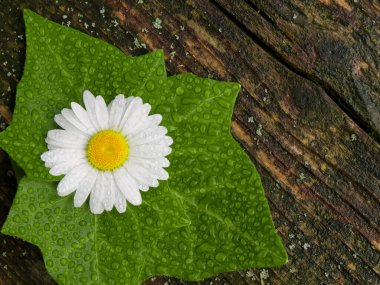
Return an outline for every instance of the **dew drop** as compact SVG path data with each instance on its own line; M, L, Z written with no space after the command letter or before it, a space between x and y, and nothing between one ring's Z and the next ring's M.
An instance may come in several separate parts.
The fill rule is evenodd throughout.
M184 89L182 87L178 87L176 90L176 94L181 95L184 93Z

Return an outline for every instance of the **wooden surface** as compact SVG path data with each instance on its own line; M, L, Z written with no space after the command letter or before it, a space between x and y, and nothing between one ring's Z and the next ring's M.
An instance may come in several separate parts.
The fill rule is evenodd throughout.
M220 275L197 284L380 284L380 73L379 69L380 5L378 1L360 0L328 0L312 1L290 0L215 0L171 1L167 0L89 1L41 1L2 0L0 12L0 98L1 130L10 124L16 85L21 77L25 53L24 29L21 9L29 8L48 18L110 42L129 54L137 55L163 47L167 58L167 68L170 74L189 71L201 76L240 82L243 87L235 106L231 131L236 139L252 158L261 175L276 227L284 242L289 255L289 263L281 268L271 269L252 269ZM0 284L55 284L46 271L38 248L15 238L0 235ZM4 222L17 189L9 159L0 151L0 227ZM194 284L164 277L148 279L145 284Z

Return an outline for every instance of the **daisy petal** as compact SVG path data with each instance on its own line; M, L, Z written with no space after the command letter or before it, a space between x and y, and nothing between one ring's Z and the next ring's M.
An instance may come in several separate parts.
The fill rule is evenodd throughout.
M149 190L149 186L147 185L140 185L139 188L141 191L146 192Z
M169 160L164 157L154 158L147 158L135 157L131 157L130 156L129 161L140 165L145 168L149 167L150 168L164 167L168 167L170 164Z
M122 193L116 185L115 183L116 188L115 197L115 207L119 213L124 213L126 210L127 204L126 206L126 201Z
M118 124L120 121L123 115L125 107L125 100L124 95L121 94L115 97L115 98L110 105L109 110L109 127L112 129L116 129L118 128Z
M68 173L74 168L82 164L86 163L88 164L87 160L83 159L80 159L73 161L72 160L56 164L49 170L49 173L54 176L58 176L67 174Z
M152 173L150 173L143 168L139 166L136 164L130 163L126 163L123 167L125 168L129 175L133 177L139 185L144 185L149 184L152 178Z
M164 145L140 145L138 146L134 146L130 148L130 156L142 157L147 158L153 158L165 156L171 153L171 148Z
M103 202L102 204L103 198L104 196L102 190L103 176L102 172L98 174L95 184L91 192L90 201L90 209L93 214L100 214L104 211Z
M84 150L86 146L86 144L85 143L71 144L70 142L70 144L62 142L48 138L46 138L45 141L48 145L48 149L50 150L61 149L69 149L80 150Z
M49 150L62 149L64 148L69 149L83 150L85 146L84 144L82 145L72 145L64 144L54 141L48 139L44 139L46 140L44 141L48 143L48 148Z
M154 144L152 145L158 144L161 142L165 144L166 145L170 145L164 142L166 141L165 136L168 130L164 127L159 126L161 127L156 127L153 129L149 129L142 132L132 134L132 135L128 136L128 140L129 140L131 146L137 145ZM167 142L170 143L170 141Z
M161 166L164 167L169 167L170 166L170 162L167 158L163 157L162 160Z
M138 97L134 97L126 108L123 116L120 122L119 126L120 126L122 130L122 134L129 133L129 129L132 128L132 121L135 121L134 114L139 112L140 109L142 105L142 99Z
M155 177L158 178L160 180L167 180L169 178L169 174L168 173L165 169L161 168L160 170L159 168L158 175Z
M95 100L95 111L96 117L98 124L102 130L105 130L109 128L109 116L107 106L102 96L97 96Z
M167 136L164 137L165 143L168 147L169 146L173 144L173 139L171 137Z
M125 98L124 103L123 113L122 114L120 120L117 125L117 128L119 131L122 130L125 123L125 121L124 117L128 114L127 112L129 109L129 113L131 111L130 106L134 102L135 98L134 96L129 96L131 97Z
M104 196L103 205L106 211L111 211L114 205L115 199L116 186L114 180L113 176L111 172L107 171L108 172L104 172L104 178L102 186L102 190L104 194Z
M114 177L116 184L125 197L131 204L136 205L140 205L142 201L141 195L138 189L138 186L125 169L125 168L121 167L120 168L113 172Z
M133 115L133 116L129 121L130 126L129 131L130 135L136 132L138 132L142 129L144 129L149 125L149 121L147 120L147 116L151 109L151 105L147 103L145 103L138 108Z
M83 132L71 123L61 114L58 114L54 116L54 121L62 128L68 132L77 136L86 136L86 133Z
M65 196L71 193L76 190L79 184L82 180L87 174L90 171L90 167L87 163L83 163L79 165L70 169L72 170L66 174L64 178L60 181L58 185L57 190L59 196Z
M150 116L149 115L148 120L149 120L151 125L153 126L157 126L161 123L162 119L162 115L158 114L154 114Z
M147 132L151 133L159 124L162 120L162 116L159 114L154 114L154 115L143 117L140 119L141 125L140 123L139 128L134 128L133 131L132 131L127 134L131 135L134 135L139 134L143 129L143 132Z
M94 127L90 120L87 112L86 111L82 106L75 102L71 102L71 107L74 113L78 119L87 129L87 133L93 134L95 131Z
M75 193L74 200L74 206L77 207L81 207L87 199L97 179L98 172L95 168L91 168L87 175L79 184Z
M88 116L89 119L95 130L97 130L101 129L101 127L98 123L95 110L95 98L93 94L90 91L86 90L85 90L83 94L83 99L84 103Z
M152 181L150 186L153 187L158 187L159 183L158 180L154 180Z
M89 135L91 134L88 130L88 128L84 125L82 123L77 117L73 111L74 110L64 108L61 112L61 113L64 118L78 129L84 133Z
M138 168L137 173L138 175L142 175L139 173L148 173L147 177L155 179L166 180L168 179L168 173L165 171L163 171L162 164L165 161L158 161L133 157L129 160L128 166L129 165L133 165L135 169ZM148 185L152 185L152 182L143 183L140 179L139 183L147 184ZM131 172L131 175L134 175L134 172Z
M84 151L77 149L70 149L62 148L64 149L59 149L51 150L46 152L41 155L41 159L46 163L56 164L73 160L82 159L80 158L85 158L85 154Z
M59 145L63 145L62 146L64 149L65 145L71 146L86 145L88 141L89 137L83 136L79 136L77 135L64 130L50 130L45 141L48 143L50 141Z

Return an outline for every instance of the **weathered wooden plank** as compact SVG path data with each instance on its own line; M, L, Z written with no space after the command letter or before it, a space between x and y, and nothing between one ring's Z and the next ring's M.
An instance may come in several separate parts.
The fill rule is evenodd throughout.
M265 284L376 284L380 282L379 204L380 200L380 147L366 132L374 127L367 102L374 102L373 93L365 93L373 101L367 101L355 94L377 79L373 70L375 50L371 41L365 47L365 41L354 51L369 51L368 67L359 66L370 71L350 76L345 67L353 64L357 58L355 52L347 51L338 63L328 61L335 55L327 54L320 61L299 46L314 44L315 20L307 23L308 38L300 27L293 27L294 19L285 17L289 6L299 8L303 15L310 15L325 6L339 14L345 1L314 3L308 8L297 1L283 1L282 6L271 8L269 3L237 1L189 1L185 2L151 1L101 1L94 3L64 0L56 3L9 1L6 9L0 11L0 17L5 20L0 26L5 31L6 43L1 49L0 64L7 60L13 64L11 76L7 76L8 69L0 70L0 87L6 93L1 97L4 106L12 106L15 85L20 77L23 62L24 42L16 36L22 35L21 13L17 8L28 7L53 20L64 23L113 43L126 52L136 55L158 47L166 51L169 72L191 71L200 75L241 82L243 90L237 101L233 118L232 133L252 158L262 176L276 226L289 251L289 264L281 268L265 271L259 269L220 275L196 284ZM0 257L1 266L7 264L6 269L0 267L0 278L11 284L54 284L43 268L43 262L35 247L16 239L0 236L0 246L6 238L11 250L19 249L27 254L20 259L18 254ZM356 40L367 21L363 16L343 15L343 19L318 19L319 25L338 27L338 35L344 34L340 25L348 25ZM2 187L0 219L2 225L15 190L14 181L6 178ZM149 280L144 284L195 284L159 277ZM365 10L373 4L364 1L355 5L361 9L360 13L373 17L376 10ZM2 156L0 165L9 172L10 165ZM355 90L357 77L364 81L359 91ZM285 53L286 44L293 44L291 52ZM157 17L162 21L161 25L153 25ZM362 99L349 101L350 95ZM330 67L331 71L325 75L322 71ZM262 9L268 7L264 14L256 11ZM31 267L30 271L25 272L25 266Z
M369 132L373 132L375 137L380 138L380 81L378 47L380 4L376 1L355 1L351 3L345 0L333 1L329 0L313 1L274 1L252 0L240 1L214 0L222 7L235 19L256 37L263 46L294 71L320 84L331 97L358 123Z

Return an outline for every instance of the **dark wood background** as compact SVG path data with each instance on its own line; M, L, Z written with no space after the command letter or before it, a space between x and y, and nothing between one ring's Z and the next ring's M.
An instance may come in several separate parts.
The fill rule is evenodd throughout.
M158 277L147 280L147 284L380 284L380 58L380 3L375 0L321 0L317 1L287 0L215 0L171 1L167 0L89 1L60 0L43 1L0 0L0 128L4 129L11 121L16 85L21 78L25 54L25 41L22 8L29 8L48 18L114 44L126 53L140 55L154 49L164 48L169 75L189 70L200 76L239 82L243 87L235 106L231 131L236 139L252 158L262 177L276 227L284 242L289 255L289 263L281 268L271 269L255 269L223 274L198 283L185 282L170 278ZM0 235L0 284L55 284L46 272L39 248L14 238ZM0 151L0 227L4 222L16 191L14 174L7 155Z

